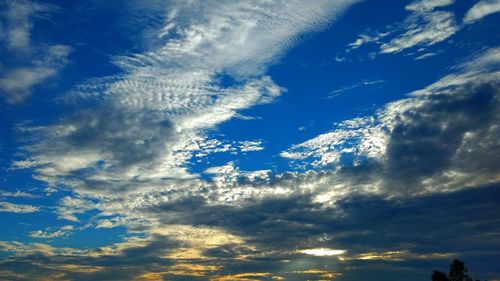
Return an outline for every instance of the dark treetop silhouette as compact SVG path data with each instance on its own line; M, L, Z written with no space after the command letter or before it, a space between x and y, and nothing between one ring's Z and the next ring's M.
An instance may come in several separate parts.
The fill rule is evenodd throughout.
M439 271L434 270L432 277L432 281L474 281L474 279L468 275L468 271L463 262L459 260L455 259L450 266L449 274L447 277L446 273ZM480 281L479 279L475 279L475 281Z

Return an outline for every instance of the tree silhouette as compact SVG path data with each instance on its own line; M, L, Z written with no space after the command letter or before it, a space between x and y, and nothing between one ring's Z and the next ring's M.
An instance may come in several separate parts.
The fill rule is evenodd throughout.
M438 271L435 270L432 276L432 281L447 281L449 280L446 274L442 272Z
M474 279L468 275L468 271L463 261L462 261L455 259L450 266L450 268L448 276L444 272L438 271L434 271L431 277L433 281L474 281ZM476 281L481 281L478 279L476 279Z

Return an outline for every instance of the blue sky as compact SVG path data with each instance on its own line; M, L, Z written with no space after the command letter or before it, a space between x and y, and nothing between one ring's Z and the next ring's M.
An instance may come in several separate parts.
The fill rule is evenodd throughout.
M455 257L464 260L473 276L499 281L500 220L500 142L500 69L499 0L333 1L127 1L56 1L6 0L0 2L0 226L0 280L365 280L429 280L433 269L445 270Z

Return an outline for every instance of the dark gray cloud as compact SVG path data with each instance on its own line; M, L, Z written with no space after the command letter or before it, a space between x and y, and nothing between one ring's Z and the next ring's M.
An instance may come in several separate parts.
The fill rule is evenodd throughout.
M42 141L28 146L27 150L35 155L32 161L39 174L39 178L51 183L64 183L69 184L76 181L80 182L83 189L95 189L105 187L113 189L129 189L132 182L141 180L139 174L144 177L158 165L161 158L173 149L167 144L174 140L176 136L172 125L168 119L155 112L141 113L126 113L121 109L110 105L97 108L83 109L62 120L58 125L42 129L39 137ZM115 183L111 186L109 184L110 180Z
M297 272L313 269L320 269L344 274L338 280L357 280L363 276L371 275L371 280L399 280L406 276L405 280L425 280L433 269L446 267L450 260L457 257L464 259L472 271L482 278L498 278L494 261L499 260L500 244L500 203L500 185L492 185L445 194L435 194L399 200L390 200L382 197L356 196L339 201L335 208L324 208L306 196L283 199L268 199L244 207L208 206L198 199L174 205L165 205L150 211L162 218L165 226L182 224L197 227L219 227L246 238L245 244L230 243L205 250L204 255L207 259L191 259L182 261L192 265L221 267L216 271L205 270L200 280L208 280L209 276L253 272L268 272L272 276L287 276L289 280L303 280L304 274ZM107 253L103 250L82 254L57 253L49 255L41 252L12 257L0 264L2 271L22 272L28 276L36 275L43 276L64 272L66 277L75 280L105 279L110 280L129 280L148 272L171 272L164 275L165 280L196 280L195 277L175 275L170 267L179 260L164 257L169 253L179 253L184 250L182 243L165 236L155 235L143 243L126 247L117 253ZM318 257L302 254L297 249L322 248L347 249L342 261L337 257ZM63 267L68 264L77 265L83 270L88 267L100 270L95 272L75 272L78 268Z
M146 243L129 241L129 244L124 244L123 249L119 247L111 251L106 247L88 251L71 250L54 252L49 248L33 246L27 253L9 258L0 263L0 278L9 278L6 280L30 280L47 278L54 280L130 280L150 271L155 271L172 265L172 260L162 258L163 255L167 254L177 247L177 243L163 236L152 236Z
M426 89L409 98L391 103L379 111L376 117L355 119L349 121L363 125L349 126L347 121L338 129L294 146L282 155L299 161L304 160L326 171L322 177L331 182L343 185L343 190L362 193L367 191L388 196L406 196L429 192L440 192L497 182L500 164L498 157L487 157L500 153L499 131L500 86L495 79L478 76L467 81L462 74L455 77L448 77L436 83L442 89Z
M384 164L387 180L393 184L395 189L404 189L411 186L421 186L421 181L450 171L464 173L472 177L480 177L486 179L494 179L500 165L500 160L494 157L485 157L485 155L497 155L500 151L499 135L500 131L497 127L500 121L499 107L500 89L498 83L485 83L480 85L466 84L451 95L449 93L433 94L418 99L421 105L403 112L394 119L396 123L389 136L389 141L387 147L387 159Z
M95 110L86 110L79 112L60 125L68 128L72 131L61 138L57 144L52 147L44 147L49 150L54 149L73 147L92 150L97 150L101 153L107 155L106 160L110 161L113 167L120 167L125 168L138 163L151 162L155 162L155 158L157 158L165 148L163 144L169 140L172 133L172 126L169 121L153 114L148 115L135 113L126 113L119 109L111 107L108 107Z

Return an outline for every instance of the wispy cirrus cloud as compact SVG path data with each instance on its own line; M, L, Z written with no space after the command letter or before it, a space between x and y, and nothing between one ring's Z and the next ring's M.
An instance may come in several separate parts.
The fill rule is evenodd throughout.
M384 54L394 54L418 47L417 55L415 59L420 60L438 54L434 52L421 53L430 47L446 40L458 32L465 26L471 24L480 19L489 15L500 11L500 5L498 1L494 0L480 1L471 7L461 21L456 19L456 14L446 8L456 2L453 0L444 0L436 1L418 0L406 5L405 9L411 13L400 23L394 24L386 28L382 31L369 32L360 34L356 40L348 45L348 51L355 50L366 44L374 44L379 46L379 53Z
M416 11L403 22L403 33L390 41L381 45L380 48L380 52L384 54L393 53L397 53L409 48L417 46L422 47L427 47L443 41L445 40L457 32L459 28L455 22L454 15L452 12L436 11L431 12L424 10L425 12Z
M500 12L500 1L496 0L482 0L484 1L480 1L470 8L467 12L463 20L465 24L470 24L483 18L491 14L495 13Z
M349 86L345 86L335 90L329 92L326 98L331 99L339 96L349 91L354 90L361 87L374 87L372 86L383 84L388 82L384 80L370 80L366 79L359 82Z
M392 25L387 28L383 31L377 31L373 34L362 34L352 43L348 44L350 50L355 50L366 44L375 44L379 46L379 53L385 54L398 53L410 48L419 47L422 49L436 44L445 40L457 32L460 28L459 24L455 21L455 16L453 12L441 10L440 8L446 7L454 3L454 0L431 1L423 0L419 0L406 5L405 9L411 13L402 22Z

